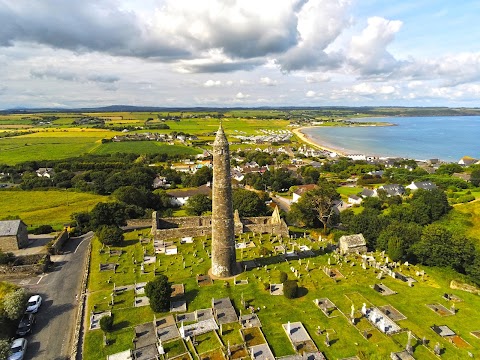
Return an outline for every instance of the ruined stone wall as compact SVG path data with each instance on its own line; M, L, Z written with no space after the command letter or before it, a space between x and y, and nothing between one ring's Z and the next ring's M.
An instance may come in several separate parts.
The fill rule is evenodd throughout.
M151 226L152 224L152 220L148 219L130 219L126 221L128 227L143 227L147 228Z
M203 236L212 234L211 221L211 217L207 216L158 218L156 213L154 213L152 223L152 235L158 240L164 240L189 236L194 237ZM274 224L271 223L271 217L262 217L240 218L241 223L235 222L234 227L234 231L235 235L241 234L246 232L265 233L287 237L289 236L288 227L286 223L282 220L280 223Z
M50 255L44 255L37 254L33 255L21 256L16 257L14 264L2 265L0 267L0 273L7 274L39 274L45 272L47 267L50 262Z

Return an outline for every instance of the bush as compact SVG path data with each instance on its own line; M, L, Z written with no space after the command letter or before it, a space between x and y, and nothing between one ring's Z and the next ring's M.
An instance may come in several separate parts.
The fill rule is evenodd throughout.
M103 316L100 320L100 328L105 332L109 332L112 330L113 326L113 316Z
M266 283L263 283L264 289L266 291L270 291L270 284L268 282L264 282Z
M7 359L10 354L10 342L6 339L0 339L0 359Z
M25 289L21 288L11 292L4 296L3 301L3 307L4 313L6 317L12 320L16 320L20 318L23 314L25 310L28 298L28 295Z
M5 253L1 251L0 252L0 264L7 264L11 262L15 259L15 255L12 253L11 252Z
M298 287L298 285L296 281L294 280L288 280L283 283L283 288L284 296L289 299L292 299L297 297Z
M279 280L280 278L280 283L284 283L288 280L288 276L285 272L281 271L280 273Z
M267 248L263 246L262 246L259 251L259 255L263 256L267 256L272 254L272 251Z
M33 230L32 233L36 235L43 234L48 234L53 232L54 230L51 225L41 225Z
M164 311L168 309L170 304L170 298L172 291L171 284L168 280L167 276L162 274L158 276L153 280L147 283L145 287L145 293L148 298L150 302L150 306L154 312L159 312Z
M101 243L107 245L118 245L122 243L124 239L123 232L120 228L114 225L103 225L97 230L96 235Z

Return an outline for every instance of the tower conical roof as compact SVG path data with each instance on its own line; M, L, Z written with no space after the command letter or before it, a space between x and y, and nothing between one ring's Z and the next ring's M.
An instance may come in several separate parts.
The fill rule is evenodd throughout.
M216 134L215 140L213 145L216 146L223 146L228 145L228 141L224 132L222 125L220 124L219 128Z

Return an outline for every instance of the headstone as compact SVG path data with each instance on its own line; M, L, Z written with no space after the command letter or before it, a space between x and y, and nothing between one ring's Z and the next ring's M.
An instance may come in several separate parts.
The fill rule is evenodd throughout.
M330 345L329 335L328 332L326 332L325 343L325 344L328 348Z
M406 347L406 351L410 354L414 353L413 352L413 348L411 344L412 336L412 335L411 331L408 331L408 338Z
M440 344L437 342L434 348L434 351L435 355L439 356L441 355L441 351Z
M364 315L366 315L367 311L366 303L363 303L361 310L361 313Z
M180 330L180 334L183 340L185 337L185 331L183 323L183 320L181 323L181 326L179 330Z
M291 335L291 325L290 321L288 321L287 326L287 331L288 335Z

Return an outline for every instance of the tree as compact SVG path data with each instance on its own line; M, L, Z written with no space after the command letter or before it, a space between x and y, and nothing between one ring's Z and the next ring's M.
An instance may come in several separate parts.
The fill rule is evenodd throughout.
M281 270L279 277L280 283L283 283L288 280L288 276L287 273L286 273L282 271Z
M16 320L20 318L23 314L25 310L28 298L28 294L25 289L20 288L5 295L3 299L3 304L2 302L4 312L7 318L12 320Z
M212 211L212 199L208 196L204 194L196 194L188 198L186 205L186 213L189 215L197 216L201 215L206 212Z
M163 311L168 310L170 303L170 297L172 293L171 283L168 281L168 277L162 274L146 284L145 289L145 294L149 299L151 308L155 312L159 312Z
M419 261L423 264L430 266L449 267L454 261L454 253L452 247L452 236L451 232L441 225L435 224L429 224L423 230L421 240L413 246L413 251Z
M397 245L401 246L401 250L399 249L402 255L401 260L411 259L412 255L411 247L420 240L423 228L422 226L414 222L407 222L393 221L382 230L377 239L376 248L379 250L386 250L391 258L389 247L394 245L390 245L390 239L395 238L399 238L401 241Z
M292 299L297 297L298 290L298 286L297 281L293 280L286 280L283 284L283 288L284 296L289 299Z
M476 187L480 186L480 169L476 169L472 171L470 181L472 185Z
M243 189L237 189L233 191L233 208L238 210L240 217L251 217L262 216L267 214L267 208L264 201L260 198L258 194L252 191L247 190Z
M396 262L402 259L404 255L403 242L403 241L400 237L396 236L397 237L391 237L388 241L388 243L387 252L391 259Z
M95 229L102 225L113 225L122 226L126 224L125 205L117 202L106 203L102 203L102 202L95 205L95 206L90 213L90 220L91 226Z
M292 210L305 219L306 225L313 225L312 222L314 216L323 226L323 231L325 234L327 230L327 226L331 225L332 221L335 217L335 214L333 208L336 202L340 197L336 190L335 184L331 183L324 179L319 179L318 188L307 192L302 196L298 202L292 206Z
M103 225L96 231L96 235L99 240L102 244L109 245L120 245L124 240L123 231L118 227L114 225Z
M100 320L100 327L102 331L106 333L111 331L113 327L113 316L110 316L106 315L108 316L103 316Z
M146 192L142 189L136 188L132 186L122 186L115 190L111 195L119 201L127 204L136 205L144 208L148 206L148 201Z
M410 203L414 209L414 214L418 211L427 215L429 219L429 223L438 220L450 210L450 206L448 203L448 199L444 191L440 189L427 190L419 189L414 194Z

